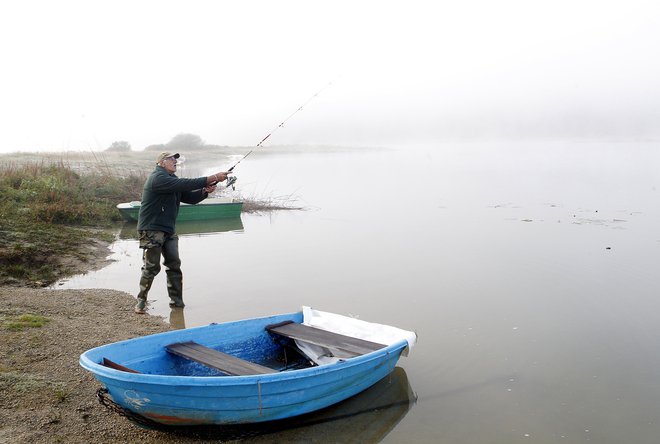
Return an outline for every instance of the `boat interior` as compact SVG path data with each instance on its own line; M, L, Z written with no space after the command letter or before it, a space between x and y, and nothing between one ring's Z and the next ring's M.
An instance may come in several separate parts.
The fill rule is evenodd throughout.
M100 364L119 370L134 373L187 376L238 376L266 374L312 367L317 365L298 345L306 343L321 347L327 356L335 356L342 359L348 359L381 349L384 345L319 329L288 320L265 326L262 334L243 342L239 346L227 344L223 347L207 346L193 340L165 344L163 352L137 362L127 363L118 363L104 356Z

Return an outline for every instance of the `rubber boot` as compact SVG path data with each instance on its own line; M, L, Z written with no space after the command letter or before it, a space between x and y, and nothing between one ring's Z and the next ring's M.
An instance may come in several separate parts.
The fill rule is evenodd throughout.
M169 305L172 307L184 307L185 305L183 301L183 289L181 265L178 249L178 236L174 235L166 240L163 246L164 265L167 277L167 288L170 299Z
M168 292L170 299L169 303L170 307L184 307L185 305L183 301L182 292L182 277L181 273L176 274L172 275L172 274L168 272L167 282L167 286Z
M145 249L143 253L143 260L142 273L139 285L140 290L137 296L137 303L135 307L135 313L140 314L144 314L147 306L147 297L155 276L160 272L160 249Z
M135 307L135 313L139 314L143 314L146 312L147 302L147 296L153 282L153 278L148 278L143 275L140 280L140 291L137 296L137 303Z

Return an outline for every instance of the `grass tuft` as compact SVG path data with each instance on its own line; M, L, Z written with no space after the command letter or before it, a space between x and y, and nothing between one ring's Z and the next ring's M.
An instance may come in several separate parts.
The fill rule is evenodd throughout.
M59 404L67 401L70 397L70 391L67 390L64 383L56 381L51 381L39 375L9 371L0 371L0 389L7 392L13 391L20 393L30 393L36 396L49 395L55 403Z
M3 320L3 324L5 329L15 331L23 330L29 328L38 328L44 326L51 320L42 316L30 314L24 314L19 316L7 318Z

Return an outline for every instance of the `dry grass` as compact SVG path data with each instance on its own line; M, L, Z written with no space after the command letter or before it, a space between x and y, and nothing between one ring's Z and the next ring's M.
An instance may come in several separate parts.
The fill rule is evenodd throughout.
M302 210L305 208L296 204L298 200L294 195L286 195L284 196L275 196L257 197L253 196L243 199L243 204L242 211L248 213L263 213L278 210Z
M3 164L0 170L0 234L3 240L0 244L0 284L48 285L62 276L75 271L68 268L69 258L84 258L88 245L98 238L109 240L109 235L96 229L103 226L107 227L120 220L115 204L139 194L145 176L134 175L123 177L110 173L107 164L97 163L95 168L88 164L84 173L73 168L63 160L53 161L44 159L33 162L11 162Z

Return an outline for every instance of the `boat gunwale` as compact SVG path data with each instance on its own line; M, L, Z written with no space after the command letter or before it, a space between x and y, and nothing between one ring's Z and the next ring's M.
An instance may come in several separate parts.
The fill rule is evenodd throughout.
M130 373L108 367L91 359L89 355L103 355L102 350L117 348L125 344L156 336L167 336L176 337L180 335L183 330L173 330L134 338L103 345L90 349L80 355L79 364L87 370L100 377L119 381L157 385L178 385L203 386L212 385L216 386L229 385L252 384L256 381L263 382L277 382L314 376L323 373L330 373L336 371L342 371L347 368L375 360L382 360L384 356L396 353L400 355L408 345L407 341L403 339L381 349L332 364L316 366L303 369L285 370L270 374L228 376L230 375L204 376L170 375L139 373ZM214 323L185 329L189 332L199 331L228 324L232 324L269 319L274 316L267 316L223 323ZM292 317L299 316L301 312L294 312L277 315L277 317Z
M240 218L244 204L243 200L236 200L230 197L231 201L214 202L207 199L196 204L191 204L181 203L179 207L179 211L177 215L177 221L196 221L217 220L235 218ZM131 202L123 202L116 205L116 209L120 214L123 220L129 222L138 222L141 201L133 201Z
M228 376L197 376L175 375L162 375L138 373L130 373L104 366L91 360L83 354L80 358L80 365L87 370L100 377L123 382L141 383L149 385L186 386L214 386L252 384L256 382L264 383L273 382L282 382L292 379L300 379L338 371L342 371L350 367L357 366L371 361L382 360L383 356L402 352L408 344L404 339L398 342L379 350L332 364L316 366L303 369L287 370L271 374Z

